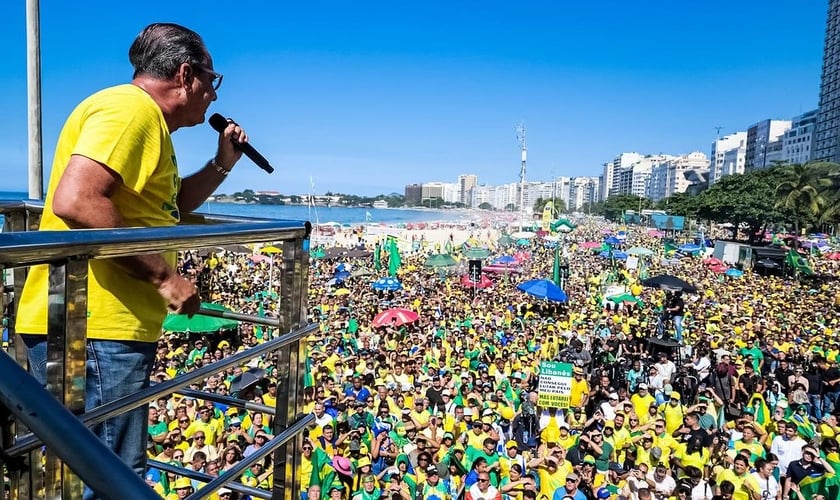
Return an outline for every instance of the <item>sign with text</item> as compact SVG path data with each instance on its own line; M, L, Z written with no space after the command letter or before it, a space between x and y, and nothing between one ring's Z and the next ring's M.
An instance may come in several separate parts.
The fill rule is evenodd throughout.
M540 362L540 373L538 385L538 405L545 408L568 408L570 405L571 387L573 372L573 366L571 363L549 362Z

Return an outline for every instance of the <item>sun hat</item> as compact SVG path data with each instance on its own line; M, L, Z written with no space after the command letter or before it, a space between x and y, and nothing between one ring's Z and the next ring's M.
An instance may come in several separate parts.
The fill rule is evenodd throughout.
M351 463L348 459L340 455L335 455L332 460L332 465L335 470L339 473L345 475L352 475Z

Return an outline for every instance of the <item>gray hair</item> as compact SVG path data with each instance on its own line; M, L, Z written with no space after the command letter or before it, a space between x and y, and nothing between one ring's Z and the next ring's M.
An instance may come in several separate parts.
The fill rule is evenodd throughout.
M140 32L129 49L129 59L134 68L134 78L141 74L160 79L169 79L175 76L181 64L186 63L198 65L206 64L207 52L203 40L196 32L182 26L172 23L155 23L149 25Z

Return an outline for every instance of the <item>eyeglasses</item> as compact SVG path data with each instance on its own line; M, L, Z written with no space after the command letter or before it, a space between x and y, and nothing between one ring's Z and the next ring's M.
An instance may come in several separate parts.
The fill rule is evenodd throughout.
M205 436L201 435L197 435L199 436L195 436L196 441L197 440L201 439L201 440L205 439Z
M489 478L480 478L479 477L478 482L489 482Z
M173 459L178 460L180 460L184 458L184 455L173 455Z
M308 451L313 449L312 447L308 446L304 446L303 448L302 446L303 451Z
M211 84L214 91L218 90L223 80L223 75L214 71L213 70L202 65L195 65L197 69L211 76Z
M188 423L191 421L188 419L183 419L179 420L179 423Z

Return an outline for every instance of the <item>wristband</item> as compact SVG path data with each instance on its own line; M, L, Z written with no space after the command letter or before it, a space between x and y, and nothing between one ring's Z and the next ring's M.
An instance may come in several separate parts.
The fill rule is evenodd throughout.
M215 157L213 157L209 162L209 164L213 167L215 171L223 175L223 176L227 176L230 172L230 170L222 167L218 164Z

